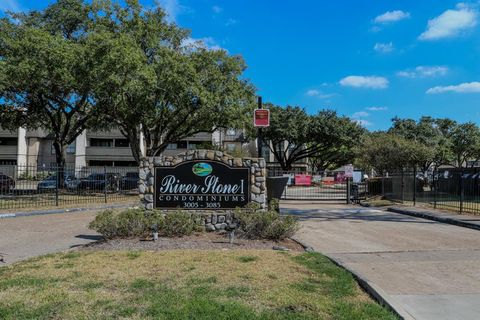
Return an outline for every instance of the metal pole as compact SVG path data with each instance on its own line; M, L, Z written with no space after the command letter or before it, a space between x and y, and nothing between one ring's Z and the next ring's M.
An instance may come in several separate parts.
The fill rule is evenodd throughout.
M351 183L350 178L347 178L346 182L346 186L347 190L346 189L347 200L347 204L350 204L351 202Z
M404 168L402 168L401 179L401 199L402 203L404 203L405 197L405 185Z
M59 168L57 164L56 176L56 180L55 197L55 205L58 206L59 206L59 185L60 181L59 172Z
M434 209L438 208L437 207L437 185L438 177L437 179L435 178L438 173L435 169L433 172L433 177L432 186L434 190L433 194L434 198Z
M104 166L104 200L106 204L107 202L107 177L106 166Z
M417 171L416 167L414 167L413 172L413 204L415 207L416 203L416 198L417 194L416 189L416 177Z
M262 133L262 129L260 126L258 129L258 143L257 141L258 147L258 158L262 158L262 150L263 144ZM263 109L262 97L260 95L258 98L258 109Z
M464 210L463 211L464 205L464 186L463 171L461 171L460 174L460 214L462 214Z
M385 174L383 174L381 180L381 189L382 197L385 198L385 184L384 186L385 181L384 183Z

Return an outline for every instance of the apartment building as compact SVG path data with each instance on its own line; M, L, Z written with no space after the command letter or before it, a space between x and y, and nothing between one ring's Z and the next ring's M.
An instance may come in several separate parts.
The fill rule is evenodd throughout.
M76 167L97 166L122 167L137 166L131 151L128 140L118 130L104 131L94 131L86 130L66 149L66 159L67 165ZM55 166L55 152L52 137L43 130L27 130L20 128L14 131L0 129L0 165L12 165L42 167ZM211 147L213 145L232 152L238 148L243 147L246 143L243 130L229 129L223 129L210 133L200 133L186 139L168 145L163 155L174 155L188 150Z

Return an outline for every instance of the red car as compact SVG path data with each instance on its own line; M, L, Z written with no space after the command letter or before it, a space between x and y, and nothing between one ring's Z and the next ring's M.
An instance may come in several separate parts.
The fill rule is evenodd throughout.
M8 176L4 174L0 173L0 191L10 191L14 189L15 187L15 180Z

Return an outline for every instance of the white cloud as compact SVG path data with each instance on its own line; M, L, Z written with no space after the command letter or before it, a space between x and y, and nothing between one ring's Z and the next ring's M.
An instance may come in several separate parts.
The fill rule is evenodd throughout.
M206 37L198 39L193 38L189 38L185 39L182 44L183 47L191 49L200 48L205 48L211 50L225 50L211 37Z
M216 5L215 4L212 8L212 11L216 14L218 14L222 12L223 10L224 9Z
M396 11L388 11L376 17L374 20L375 23L382 24L391 23L399 21L406 19L410 17L410 13L399 10L394 10Z
M342 86L346 86L358 88L384 89L388 87L389 83L388 79L383 77L373 76L359 76L351 75L353 76L348 76L340 80L339 82Z
M164 9L167 14L167 21L172 22L176 22L179 15L184 13L191 12L191 8L187 7L188 6L181 5L179 0L158 0L159 5Z
M410 78L416 78L421 77L425 78L428 77L432 77L443 76L447 74L449 70L449 68L445 66L417 66L415 69L411 70L406 70L397 72L397 76L401 77Z
M230 18L230 20L229 18L225 24L225 26L231 26L237 24L237 20Z
M370 111L385 111L389 109L386 107L380 107L374 106L372 107L367 107L366 109Z
M369 116L370 114L368 112L362 111L358 111L358 112L353 113L351 117L355 119L364 118Z
M478 12L472 8L462 3L457 5L455 10L447 10L437 17L428 21L428 25L426 30L419 37L420 40L434 40L454 37L476 26L478 16Z
M431 88L426 91L427 94L438 94L447 92L466 93L480 93L480 82L471 82L469 83L463 83L458 85L444 86L438 86Z
M365 127L370 126L373 124L369 121L364 119L353 119L352 121L360 125Z
M391 42L387 43L376 43L374 47L374 50L380 53L389 53L393 51L394 49L393 43Z
M311 90L307 90L306 95L312 97L314 97L322 99L327 99L332 97L336 95L335 93L326 94L319 90L313 89L309 89Z
M7 11L17 12L21 11L21 7L17 0L3 0L1 1L0 2L0 11L8 12Z

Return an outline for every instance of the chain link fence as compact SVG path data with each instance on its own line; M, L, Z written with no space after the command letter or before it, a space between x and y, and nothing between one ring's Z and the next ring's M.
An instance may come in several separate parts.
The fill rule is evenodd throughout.
M369 196L382 196L386 199L412 205L423 205L435 208L451 210L461 213L467 213L480 214L480 170L477 168L469 169L442 169L433 171L423 172L416 170L407 170L391 173L385 176L371 179L368 182Z
M92 203L111 203L129 201L135 201L138 197L138 171L136 167L47 167L12 165L2 165L0 169L0 210L5 210L27 208L42 208L71 205L82 205Z

